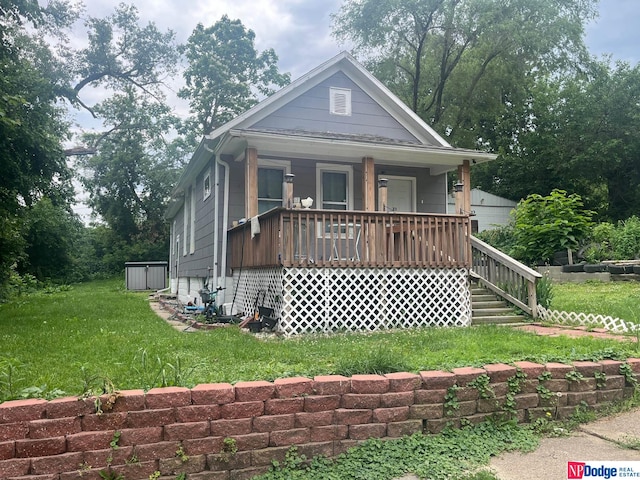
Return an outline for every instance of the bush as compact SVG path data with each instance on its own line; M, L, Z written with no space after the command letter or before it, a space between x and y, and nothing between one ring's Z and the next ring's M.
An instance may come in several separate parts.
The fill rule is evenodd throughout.
M626 220L619 222L616 228L612 231L611 241L614 259L625 260L636 259L640 258L640 218L633 216Z
M597 263L604 260L631 260L640 258L640 218L633 216L624 221L620 221L617 225L605 222L599 224L594 227L589 237L589 241L584 248L581 256L589 263Z
M613 259L613 252L611 240L614 234L615 227L612 223L604 222L595 226L592 231L589 240L582 255L585 260L589 263L598 263L603 260Z
M536 295L538 304L545 308L549 308L551 304L554 294L552 281L547 273L541 278L539 279L536 285Z
M546 197L536 194L530 195L519 203L514 211L514 237L515 243L511 254L516 258L526 263L533 264L543 262L549 262L555 252L567 249L574 249L587 237L592 224L591 219L594 212L584 209L584 205L580 196L576 194L567 195L565 191L555 189Z
M515 240L514 237L514 227L513 223L501 226L495 226L495 228L478 232L475 236L486 243L503 252L509 254L513 248Z

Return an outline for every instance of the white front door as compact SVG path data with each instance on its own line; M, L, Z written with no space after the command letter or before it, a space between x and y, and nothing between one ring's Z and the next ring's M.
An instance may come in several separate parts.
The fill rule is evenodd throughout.
M387 200L389 210L396 212L415 212L416 203L415 199L416 195L415 191L416 187L416 181L415 177L387 176L388 180Z

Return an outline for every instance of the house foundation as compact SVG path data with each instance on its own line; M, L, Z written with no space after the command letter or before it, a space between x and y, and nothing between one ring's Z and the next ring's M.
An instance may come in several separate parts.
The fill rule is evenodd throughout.
M467 326L471 324L471 297L467 270L463 268L304 268L261 268L234 272L234 283L237 287L235 307L251 316L259 306L273 308L279 318L277 330L287 336L310 333L372 331L396 328L415 328L433 326L444 327Z

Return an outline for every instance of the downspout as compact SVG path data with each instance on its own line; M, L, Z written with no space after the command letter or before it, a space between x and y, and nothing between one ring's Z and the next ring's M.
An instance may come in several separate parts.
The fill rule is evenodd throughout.
M222 248L223 255L221 273L224 278L226 283L227 253L227 247L228 237L227 233L228 229L229 215L228 207L229 203L229 173L230 167L228 163L224 161L217 155L216 162L216 166L219 164L223 166L225 174L224 191L223 221L223 232L224 232ZM224 300L226 300L225 294L223 293Z
M214 150L211 150L204 142L204 148L209 152L214 154L214 176L217 188L214 204L214 212L213 235L213 270L215 273L215 277L217 281L218 252L218 245L219 235L218 231L219 197L219 171L217 157ZM218 281L213 287L215 289L218 285Z

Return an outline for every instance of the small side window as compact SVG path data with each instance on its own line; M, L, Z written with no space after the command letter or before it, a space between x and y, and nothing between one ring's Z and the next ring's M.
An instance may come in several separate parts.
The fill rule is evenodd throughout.
M330 112L332 115L351 116L351 90L342 88L330 87Z
M204 179L203 184L203 190L204 194L203 196L203 200L206 200L211 194L211 185L210 174L207 174Z

